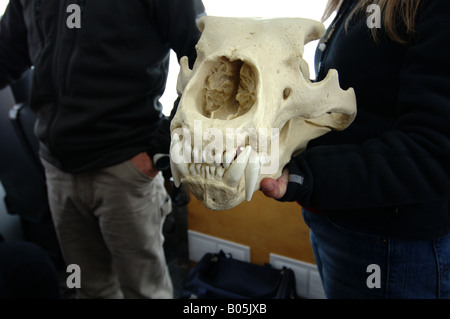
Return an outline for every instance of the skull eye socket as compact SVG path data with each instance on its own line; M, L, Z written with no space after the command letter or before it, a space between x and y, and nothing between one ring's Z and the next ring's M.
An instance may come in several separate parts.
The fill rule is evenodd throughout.
M256 77L252 67L247 63L241 60L232 61L225 57L221 57L219 61L215 62L208 74L205 80L203 112L203 115L209 118L215 119L230 120L246 114L256 102L256 85L257 87Z

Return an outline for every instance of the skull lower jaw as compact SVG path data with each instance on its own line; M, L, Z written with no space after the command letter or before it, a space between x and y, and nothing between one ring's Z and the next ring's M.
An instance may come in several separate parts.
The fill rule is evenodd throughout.
M244 200L245 195L242 183L237 186L232 187L219 180L213 179L205 179L199 176L188 176L183 179L183 182L188 190L208 208L212 210L225 210L238 205Z

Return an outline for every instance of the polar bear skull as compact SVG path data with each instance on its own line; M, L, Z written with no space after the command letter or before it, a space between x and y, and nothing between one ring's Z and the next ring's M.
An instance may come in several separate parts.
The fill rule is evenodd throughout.
M305 150L308 142L332 130L342 130L349 126L356 115L356 101L353 89L344 90L340 89L337 71L332 69L323 81L311 84L308 65L303 58L305 44L322 36L326 32L323 24L313 20L297 18L283 18L265 19L204 16L200 19L198 25L203 34L197 46L197 59L191 71L188 66L187 57L182 58L177 88L181 98L177 112L171 124L171 169L176 187L183 182L190 191L209 208L215 210L230 209L245 200L250 200L264 177L278 178L292 156Z

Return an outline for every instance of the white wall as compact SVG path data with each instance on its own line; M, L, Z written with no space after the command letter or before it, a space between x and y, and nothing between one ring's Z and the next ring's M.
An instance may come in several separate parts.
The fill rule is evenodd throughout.
M9 2L9 0L0 0L0 15L2 15L5 10L7 5Z

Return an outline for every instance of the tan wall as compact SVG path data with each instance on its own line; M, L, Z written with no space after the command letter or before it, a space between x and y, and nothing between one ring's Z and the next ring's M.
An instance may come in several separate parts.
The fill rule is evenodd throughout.
M208 209L190 193L191 200L188 206L188 229L202 233L249 246L251 250L251 262L258 264L269 263L269 254L273 253L311 263L315 263L309 239L309 230L303 220L300 206L296 203L281 203L266 197L259 191L254 194L252 202L245 202L231 210L215 212Z

